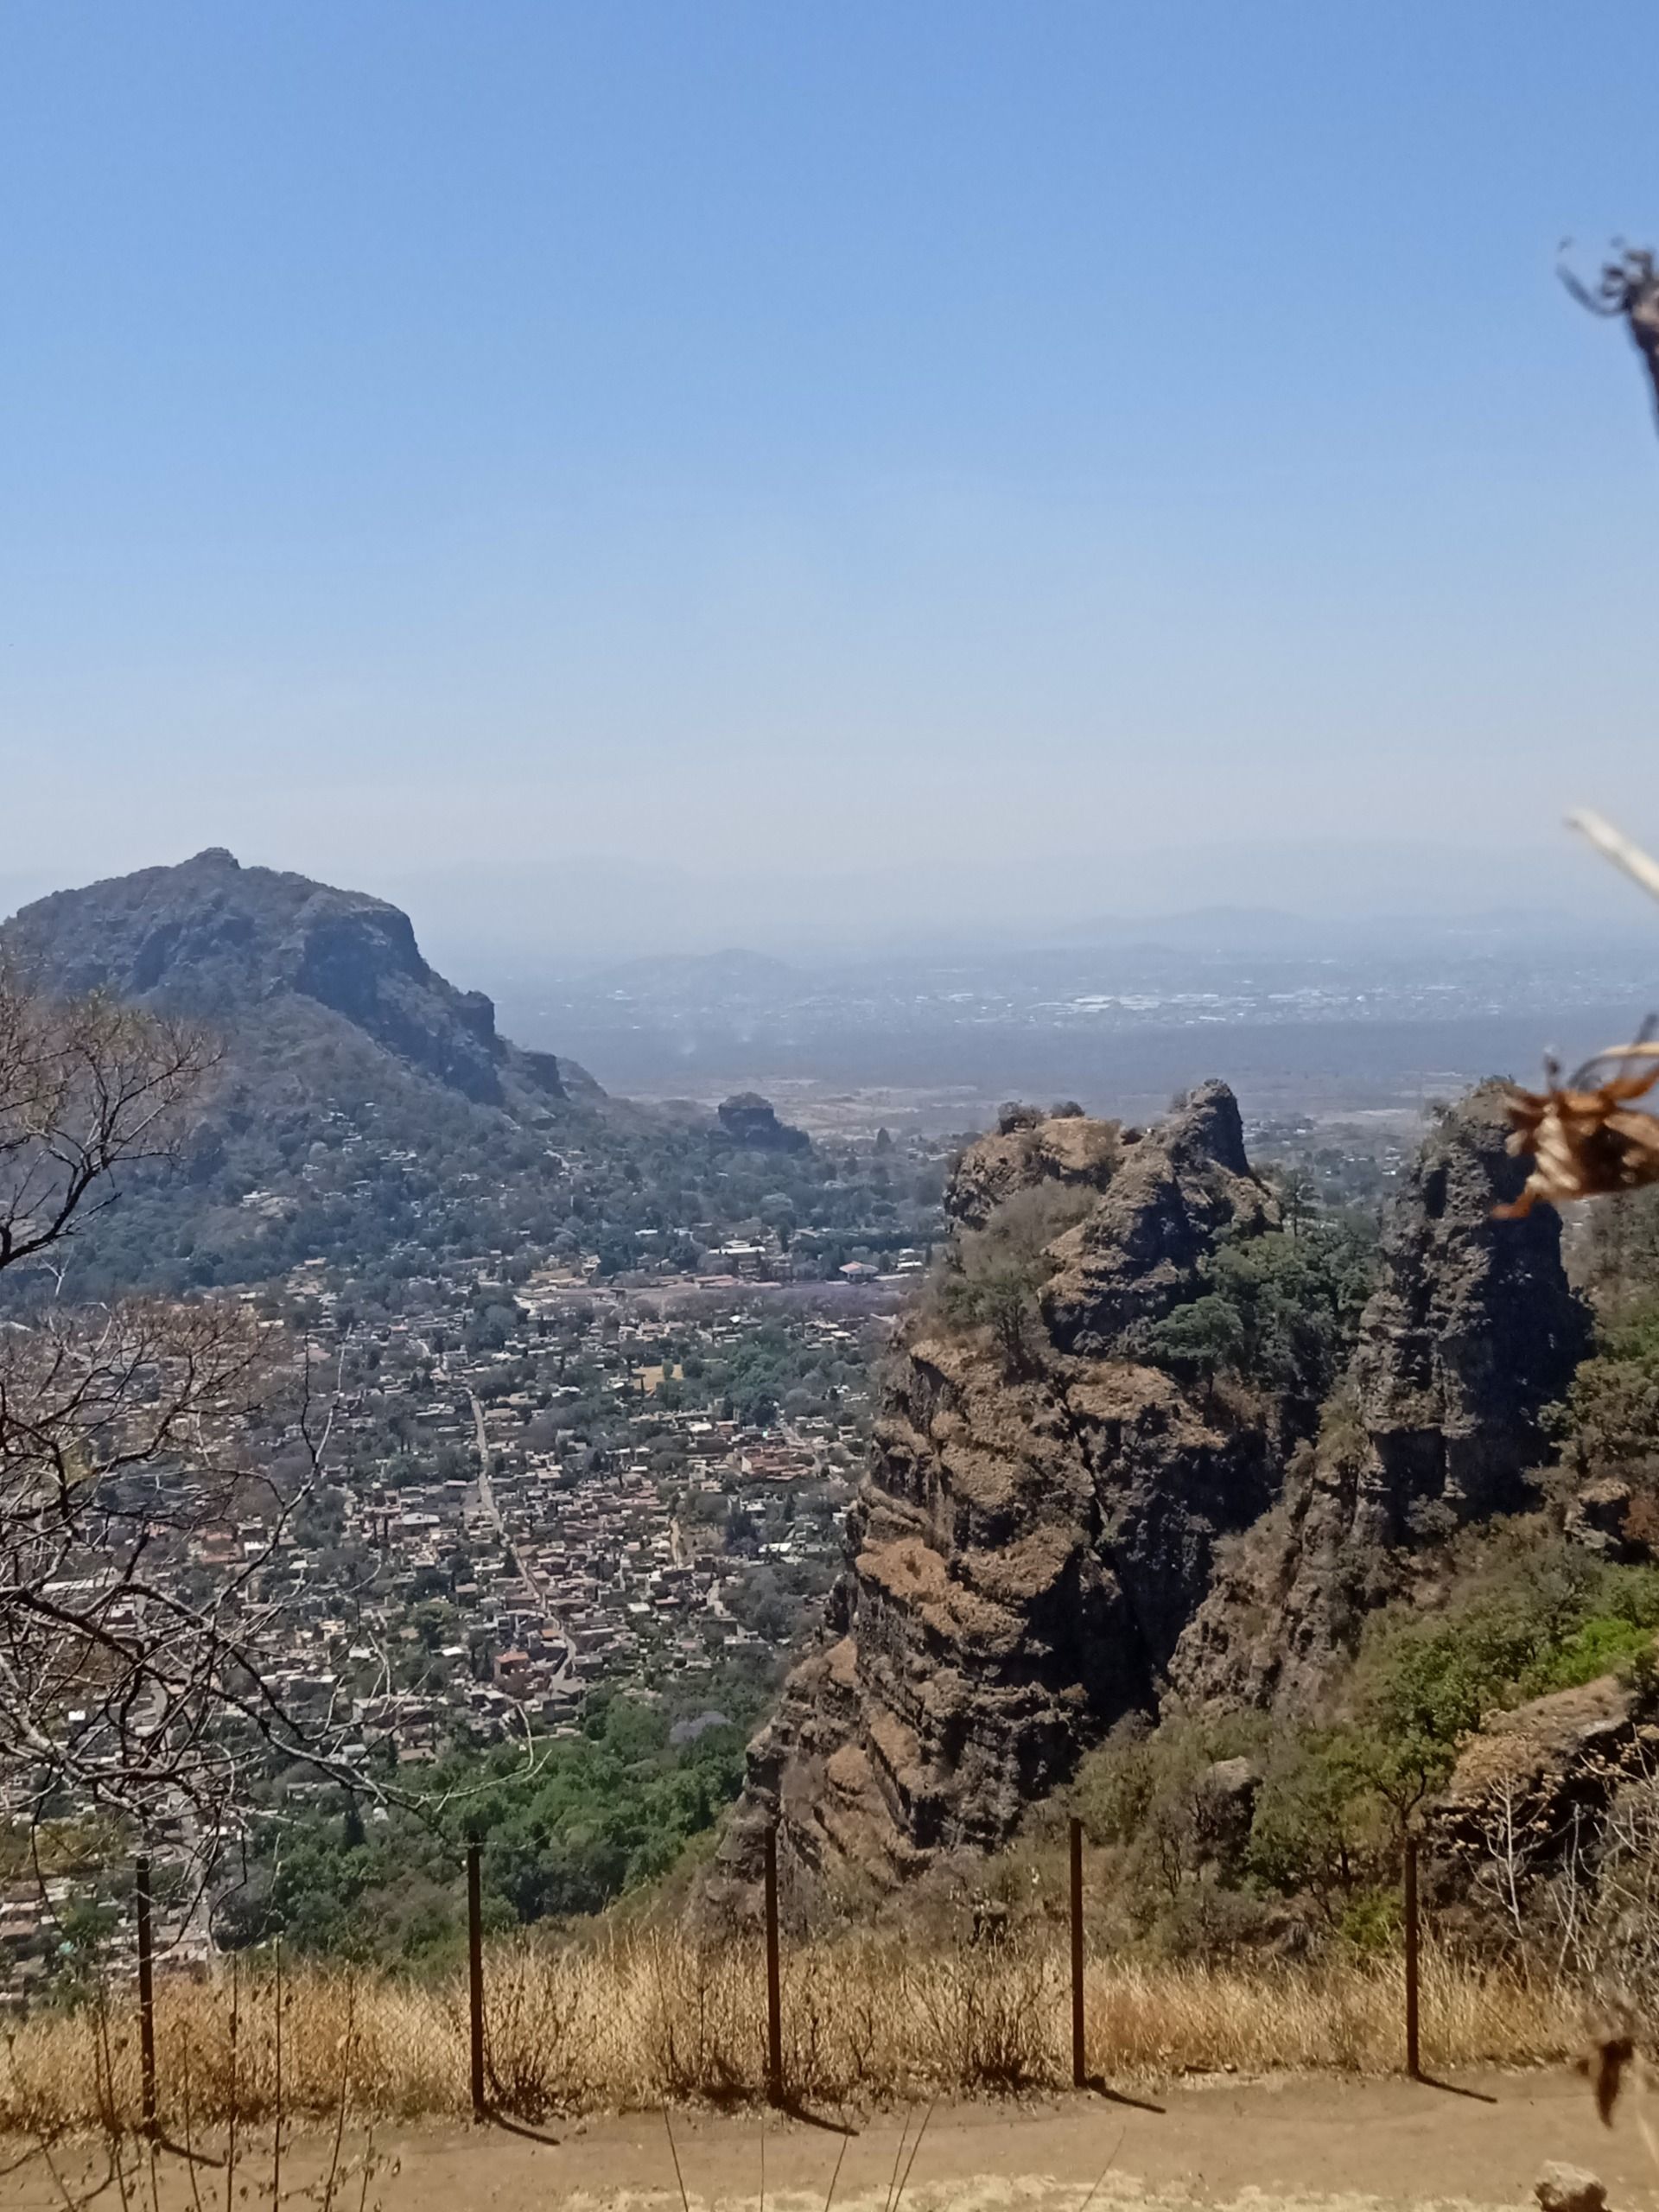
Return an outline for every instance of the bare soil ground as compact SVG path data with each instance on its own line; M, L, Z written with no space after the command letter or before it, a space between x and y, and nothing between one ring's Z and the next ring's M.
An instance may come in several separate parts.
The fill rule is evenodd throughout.
M836 2168L835 2212L890 2208L908 2164L903 2212L1151 2212L1163 2207L1294 2208L1294 2212L1363 2212L1394 2207L1525 2206L1545 2161L1585 2165L1607 2183L1611 2209L1659 2204L1659 2176L1630 2110L1604 2130L1580 2079L1560 2071L1463 2077L1445 2086L1319 2079L1187 2081L1147 2096L1145 2107L1085 2095L1027 2104L940 2106L923 2122L923 2110L868 2117L851 2135L799 2119L680 2113L671 2121L686 2196L694 2212L760 2207L763 2133L766 2202L777 2212L822 2212ZM538 2137L499 2127L382 2129L366 2191L356 2173L336 2193L340 2212L378 2203L387 2212L679 2212L680 2193L663 2116L652 2113L551 2126ZM103 2173L101 2153L66 2148L57 2155L60 2188L36 2158L0 2177L0 2205L42 2208L83 2202ZM283 2191L319 2183L329 2164L327 2140L310 2133L287 2146ZM234 2196L238 2205L269 2202L268 2137L247 2142ZM181 2160L159 2160L159 2212L194 2212ZM196 2187L204 2212L226 2202L223 2169L199 2166ZM96 2201L114 2212L121 2199L111 2182ZM135 2207L152 2203L147 2176L135 2192Z

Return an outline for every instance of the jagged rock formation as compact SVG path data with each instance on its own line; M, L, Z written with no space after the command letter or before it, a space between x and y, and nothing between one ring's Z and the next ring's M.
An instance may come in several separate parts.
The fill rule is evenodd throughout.
M1561 1265L1560 1216L1545 1208L1521 1223L1493 1220L1492 1207L1518 1193L1527 1171L1505 1148L1510 1125L1501 1086L1485 1086L1451 1109L1422 1146L1384 1242L1384 1279L1363 1318L1354 1371L1360 1420L1370 1438L1376 1485L1396 1534L1415 1502L1436 1499L1464 1521L1516 1509L1525 1501L1522 1475L1545 1455L1541 1409L1561 1394L1587 1344L1586 1314L1567 1287Z
M1131 1323L1158 1320L1198 1290L1199 1264L1225 1229L1238 1233L1265 1228L1277 1215L1248 1166L1236 1102L1224 1084L1201 1085L1154 1138L1128 1146L1099 1202L1077 1226L1056 1243L1060 1270L1042 1290L1042 1312L1058 1350L1090 1359L1108 1358ZM1055 1125L1060 1132L1073 1132L1080 1124L1069 1120Z
M1523 1475L1543 1454L1539 1412L1562 1390L1584 1344L1584 1318L1562 1273L1554 1214L1494 1223L1491 1208L1520 1185L1497 1096L1477 1092L1432 1133L1390 1223L1349 1374L1312 1440L1318 1408L1260 1385L1228 1393L1185 1385L1148 1359L1149 1329L1204 1292L1207 1256L1277 1227L1274 1202L1249 1166L1233 1095L1211 1083L1144 1136L1082 1118L1013 1115L959 1162L946 1201L959 1237L969 1244L1043 1193L1072 1217L1043 1249L1033 1319L1004 1343L924 1310L907 1329L849 1529L849 1566L835 1591L823 1640L792 1674L776 1718L751 1749L748 1785L721 1853L727 1878L750 1874L761 1828L776 1815L785 1851L806 1870L856 1869L891 1884L952 1847L994 1847L1115 1721L1174 1694L1189 1701L1309 1707L1414 1541L1523 1501Z
M1282 1407L1244 1410L1198 1393L1116 1347L1126 1322L1154 1319L1199 1289L1199 1263L1224 1228L1247 1236L1276 1222L1273 1199L1249 1168L1232 1093L1211 1083L1144 1137L1075 1116L1014 1123L969 1150L956 1172L946 1205L959 1230L982 1230L1015 1193L1051 1186L1068 1194L1078 1217L1050 1243L1032 1354L1015 1372L982 1331L947 1329L925 1312L912 1324L876 1431L869 1472L849 1519L849 1567L833 1599L824 1641L792 1675L778 1715L752 1749L749 1785L724 1849L728 1872L748 1871L760 1826L779 1808L787 1848L805 1866L851 1865L892 1882L944 1848L993 1846L1006 1839L1026 1803L1065 1779L1081 1748L1125 1713L1151 1704L1181 1635L1207 1592L1217 1538L1256 1519L1276 1484Z
M1560 1217L1546 1207L1519 1222L1493 1220L1492 1207L1517 1193L1526 1171L1504 1148L1509 1125L1498 1086L1485 1086L1448 1112L1424 1142L1384 1233L1382 1280L1363 1312L1348 1385L1328 1413L1319 1443L1293 1456L1276 1507L1226 1562L1215 1589L1174 1656L1171 1679L1185 1702L1274 1707L1287 1713L1313 1711L1328 1689L1333 1662L1352 1652L1365 1613L1402 1586L1411 1547L1462 1523L1523 1505L1526 1474L1548 1457L1539 1414L1562 1394L1587 1343L1587 1315L1561 1268Z
M1065 1189L1105 1192L1120 1162L1125 1137L1117 1124L1090 1120L1076 1114L1048 1118L1013 1108L1005 1111L1000 1128L967 1150L957 1161L946 1197L951 1224L958 1230L983 1230L996 1210L1020 1188L1054 1186Z

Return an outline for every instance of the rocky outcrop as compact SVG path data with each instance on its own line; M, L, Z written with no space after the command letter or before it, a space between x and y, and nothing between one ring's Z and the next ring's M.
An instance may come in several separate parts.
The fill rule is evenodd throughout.
M1071 1114L1045 1118L1023 1109L1006 1109L996 1132L970 1147L956 1162L947 1200L950 1220L958 1230L983 1230L997 1209L1019 1189L1053 1185L1079 1192L1105 1192L1121 1161L1124 1136L1119 1124Z
M1358 1415L1370 1440L1370 1483L1386 1522L1375 1534L1399 1538L1415 1504L1433 1500L1463 1521L1515 1510L1525 1502L1524 1475L1547 1454L1540 1413L1562 1393L1587 1344L1586 1313L1567 1287L1561 1264L1560 1216L1540 1208L1522 1222L1494 1220L1492 1208L1517 1196L1527 1171L1506 1149L1510 1124L1500 1085L1481 1088L1446 1114L1422 1147L1383 1243L1384 1278L1363 1319L1354 1370Z
M1231 1555L1176 1656L1171 1678L1185 1700L1311 1711L1327 1690L1332 1663L1352 1651L1366 1612L1402 1586L1413 1549L1464 1522L1518 1508L1527 1501L1526 1478L1548 1454L1539 1416L1564 1391L1587 1341L1587 1316L1561 1268L1560 1217L1541 1207L1522 1221L1495 1221L1492 1208L1517 1193L1526 1171L1504 1148L1509 1122L1496 1085L1478 1090L1446 1114L1423 1145L1384 1231L1382 1279L1363 1313L1349 1382L1327 1410L1319 1441L1293 1456L1275 1508Z
M738 1879L752 1872L759 1831L776 1813L786 1852L808 1868L853 1867L890 1884L944 1850L1000 1844L1027 1804L1067 1778L1080 1751L1124 1714L1152 1705L1182 1633L1208 1591L1217 1541L1258 1517L1277 1484L1280 1408L1200 1395L1128 1352L1119 1339L1127 1322L1154 1316L1201 1287L1200 1264L1224 1230L1248 1236L1274 1224L1274 1203L1245 1160L1236 1102L1223 1084L1207 1084L1138 1140L1075 1116L1007 1126L963 1156L946 1199L959 1230L985 1236L1016 1193L1056 1185L1084 1211L1047 1248L1030 1354L1014 1372L988 1332L919 1314L910 1326L876 1430L868 1473L849 1518L849 1566L833 1598L825 1639L792 1675L778 1714L751 1750L748 1786L722 1853L724 1871Z
M1569 1849L1592 1840L1606 1810L1628 1783L1649 1785L1659 1754L1659 1691L1645 1669L1629 1681L1611 1674L1491 1716L1468 1738L1447 1785L1427 1809L1422 1825L1429 1858L1441 1866L1446 1888L1455 1891L1460 1869L1488 1869L1506 1857L1525 1859L1535 1871L1546 1868Z
M851 1869L890 1885L950 1849L995 1847L1116 1721L1164 1700L1312 1709L1369 1611L1398 1586L1413 1551L1468 1519L1518 1505L1544 1448L1539 1413L1564 1388L1584 1344L1584 1318L1562 1272L1555 1216L1494 1222L1491 1207L1519 1187L1497 1098L1482 1091L1445 1116L1427 1141L1389 1223L1347 1378L1319 1413L1256 1380L1235 1389L1189 1387L1154 1362L1159 1322L1205 1292L1216 1249L1277 1231L1274 1200L1250 1168L1231 1092L1211 1083L1144 1135L1083 1118L1011 1114L957 1166L946 1201L965 1255L999 1252L1010 1222L1055 1225L1034 1270L1030 1316L1013 1332L947 1325L939 1309L917 1314L899 1347L823 1640L793 1673L775 1719L752 1746L747 1786L721 1855L722 1877L739 1885L753 1872L761 1829L776 1817L786 1859L820 1873ZM1255 1789L1243 1767L1214 1775L1217 1837Z
M1052 1338L1060 1351L1095 1359L1108 1357L1131 1322L1157 1320L1196 1292L1200 1264L1224 1230L1249 1236L1276 1222L1276 1211L1248 1166L1237 1103L1226 1085L1211 1082L1197 1090L1154 1139L1127 1144L1096 1206L1054 1245L1059 1269L1042 1291L1042 1307ZM1091 1125L1065 1122L1054 1126L1062 1132Z
M736 1094L720 1103L717 1112L720 1128L734 1142L750 1149L778 1151L800 1151L808 1148L810 1141L805 1132L779 1121L771 1103L756 1092Z
M1262 1775L1253 1762L1244 1757L1214 1761L1200 1772L1192 1788L1191 1798L1193 1838L1200 1862L1234 1879L1245 1866Z
M1583 1481L1564 1503L1563 1533L1569 1542L1611 1560L1632 1564L1649 1556L1648 1546L1630 1534L1630 1516L1639 1495L1636 1484L1624 1474L1608 1473Z

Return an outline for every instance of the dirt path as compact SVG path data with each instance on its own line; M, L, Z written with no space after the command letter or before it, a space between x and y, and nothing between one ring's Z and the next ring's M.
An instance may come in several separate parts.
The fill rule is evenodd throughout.
M1460 2084L1479 2095L1397 2082L1289 2081L1185 2082L1157 2095L1158 2112L1079 2096L1023 2107L983 2104L936 2109L910 2164L903 2212L1079 2212L1104 2169L1091 2212L1190 2205L1358 2212L1360 2208L1530 2204L1532 2183L1549 2158L1587 2166L1608 2185L1611 2212L1659 2207L1659 2177L1630 2113L1604 2131L1580 2080L1559 2073L1486 2077ZM387 2212L677 2211L681 2202L663 2119L652 2114L552 2126L544 2142L501 2130L396 2129L380 2139L382 2165L366 2195ZM907 2123L906 2158L923 2113L871 2118L855 2136L770 2117L765 2130L766 2202L775 2212L821 2212L838 2157L834 2212L879 2212L890 2202L901 2130ZM691 2212L759 2207L762 2128L753 2114L677 2114L672 2126ZM65 2199L38 2166L0 2178L0 2205L63 2208ZM310 2137L289 2146L283 2186L315 2181L327 2160ZM175 2161L162 2164L162 2212L181 2212L192 2202ZM249 2207L267 2202L263 2154L246 2168ZM224 2175L203 2172L199 2184L205 2208L224 2203ZM69 2159L63 2177L76 2199L86 2158ZM353 2177L340 2212L357 2212L359 2183ZM119 2204L113 2187L98 2199L100 2208Z

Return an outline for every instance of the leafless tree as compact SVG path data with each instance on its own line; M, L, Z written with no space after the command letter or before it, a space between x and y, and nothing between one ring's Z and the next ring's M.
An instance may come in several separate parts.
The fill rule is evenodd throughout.
M0 971L0 1803L38 1827L53 1813L105 1816L137 1838L167 1831L204 1872L233 1821L250 1777L283 1758L306 1758L340 1772L332 1716L302 1728L270 1684L289 1522L321 1474L335 1391L320 1386L311 1352L234 1297L78 1306L61 1297L65 1249L137 1166L163 1159L178 1144L215 1052L196 1032L98 997L57 1004ZM253 1421L284 1418L301 1446L300 1473L278 1478L251 1451Z
M185 1110L215 1064L212 1043L186 1025L137 1012L97 994L67 1004L38 994L13 970L0 967L0 1270L34 1262L40 1267L119 1192L121 1172L169 1154L181 1134Z
M1604 264L1592 285L1586 285L1562 260L1559 267L1561 279L1574 299L1590 312L1606 318L1622 318L1648 372L1656 410L1659 414L1659 267L1652 250L1627 247L1616 240L1613 256Z

